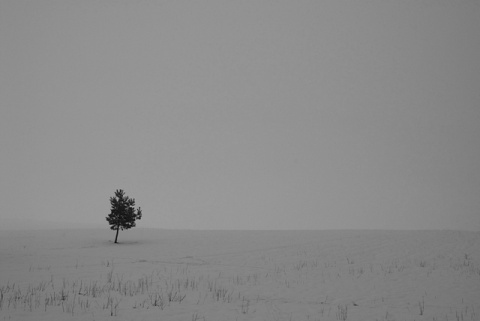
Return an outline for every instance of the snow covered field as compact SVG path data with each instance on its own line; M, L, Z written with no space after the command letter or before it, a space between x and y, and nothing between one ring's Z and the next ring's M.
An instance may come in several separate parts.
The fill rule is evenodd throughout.
M0 320L185 320L189 321L234 320L399 320L451 320L480 320L480 233L452 231L179 231L136 228L119 234L119 244L113 244L114 232L107 229L12 231L0 231Z

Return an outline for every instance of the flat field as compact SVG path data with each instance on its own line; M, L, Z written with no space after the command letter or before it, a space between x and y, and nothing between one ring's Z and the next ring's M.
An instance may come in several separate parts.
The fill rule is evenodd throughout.
M281 320L344 320L453 321L480 320L480 233L460 231L179 231L135 228L119 234L119 244L113 244L114 232L106 229L15 231L0 231L0 320L184 320L188 321Z

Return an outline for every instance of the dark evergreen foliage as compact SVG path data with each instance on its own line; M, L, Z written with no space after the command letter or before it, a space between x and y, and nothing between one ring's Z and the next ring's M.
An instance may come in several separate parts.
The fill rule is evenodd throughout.
M122 189L117 189L114 197L110 197L111 208L111 212L106 218L106 219L110 225L111 230L116 230L115 244L117 242L119 230L129 229L136 226L135 220L140 220L142 216L142 212L140 206L136 211L134 207L135 205L135 199L127 197Z

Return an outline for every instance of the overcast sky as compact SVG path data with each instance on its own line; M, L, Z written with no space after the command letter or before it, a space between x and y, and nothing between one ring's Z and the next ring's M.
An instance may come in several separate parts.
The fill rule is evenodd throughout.
M142 207L144 216L137 226L167 228L224 229L480 229L480 4L479 0L251 1L160 1L124 0L80 1L0 0L0 206L0 218L5 222L14 219L92 224L108 228L105 218L110 209L109 197L120 187Z

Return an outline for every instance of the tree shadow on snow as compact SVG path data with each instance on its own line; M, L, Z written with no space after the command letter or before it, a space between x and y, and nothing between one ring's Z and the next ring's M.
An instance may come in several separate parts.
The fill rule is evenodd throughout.
M104 245L118 246L127 245L140 245L153 243L151 242L153 241L142 239L138 240L129 240L119 241L116 243L112 240L106 240L101 243Z

